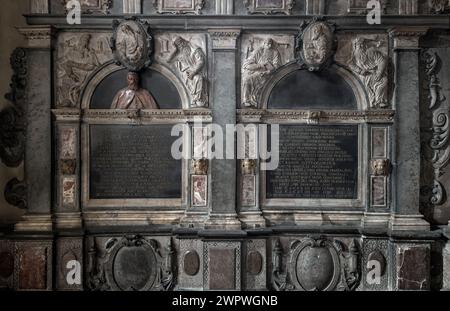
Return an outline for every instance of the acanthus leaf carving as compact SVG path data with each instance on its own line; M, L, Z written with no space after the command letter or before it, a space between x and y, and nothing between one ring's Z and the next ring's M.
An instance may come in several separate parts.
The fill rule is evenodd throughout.
M442 105L446 100L445 96L441 93L442 87L438 75L441 68L441 62L437 53L427 50L422 53L422 57L427 85L426 89L429 103L428 107L428 111L431 116L430 120L431 124L429 131L425 131L423 136L422 151L425 162L422 164L430 168L423 167L421 171L429 169L431 173L427 175L422 176L421 200L423 206L429 210L429 207L444 204L447 200L446 190L441 181L442 176L445 174L444 169L450 161L450 145L449 141L450 133L450 113L447 107Z

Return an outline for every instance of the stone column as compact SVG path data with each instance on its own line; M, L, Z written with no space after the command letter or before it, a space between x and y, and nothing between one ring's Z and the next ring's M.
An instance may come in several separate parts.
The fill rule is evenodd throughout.
M51 49L53 32L51 26L21 27L19 31L28 39L28 47L26 51L26 63L27 85L25 91L27 102L25 110L26 137L25 144L25 180L27 187L27 211L21 222L17 223L15 227L16 231L34 231L47 232L52 230L51 204L52 200L52 174L51 114L52 82L52 53Z
M427 29L422 27L393 28L390 33L394 43L395 80L394 107L396 114L393 144L394 162L393 179L395 183L395 193L393 209L391 220L391 230L395 231L400 230L414 231L419 230L429 230L429 225L420 213L419 208L421 147L420 142L420 120L419 103L420 99L419 88L419 38L426 33Z
M236 62L237 44L237 40L240 34L240 29L215 29L209 31L210 36L212 43L212 51L211 86L211 105L213 120L212 122L222 127L224 135L224 152L227 144L234 144L234 138L228 137L225 132L227 124L236 125L236 109L237 97L236 86L237 66ZM211 201L211 209L209 215L209 219L204 226L207 228L222 229L241 229L241 222L237 219L236 208L236 159L212 159L211 164L211 176L212 180Z

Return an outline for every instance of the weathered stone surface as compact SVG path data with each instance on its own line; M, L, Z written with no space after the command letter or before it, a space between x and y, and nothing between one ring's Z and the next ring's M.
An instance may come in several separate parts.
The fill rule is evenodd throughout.
M406 246L407 247L402 247L397 250L397 285L399 290L425 290L429 289L429 282L430 272L429 268L430 258L430 251L428 247Z
M231 290L236 288L235 279L235 266L236 262L234 249L229 249L211 248L209 251L209 288L212 290Z
M184 270L187 275L192 276L196 275L198 273L200 266L200 259L198 254L196 251L192 250L187 252L184 257Z
M47 248L39 246L30 246L25 245L19 250L18 263L17 268L19 269L18 274L18 290L43 290L47 289Z

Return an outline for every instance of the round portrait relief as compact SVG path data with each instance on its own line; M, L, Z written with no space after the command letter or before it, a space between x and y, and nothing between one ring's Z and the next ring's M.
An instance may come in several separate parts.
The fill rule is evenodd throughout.
M334 43L333 32L330 26L324 22L316 22L307 26L303 33L302 56L303 60L307 66L312 68L313 70L320 67L328 61L332 53L334 47Z
M152 51L151 46L151 38L143 24L136 21L125 21L117 25L114 37L113 44L113 48L115 51L115 59L131 71L138 71L151 63L150 56Z

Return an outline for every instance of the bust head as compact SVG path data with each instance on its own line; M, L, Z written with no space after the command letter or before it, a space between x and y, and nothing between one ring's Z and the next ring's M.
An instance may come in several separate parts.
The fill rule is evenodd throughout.
M139 85L140 79L138 73L134 72L129 72L127 76L128 89L136 91L139 89Z

